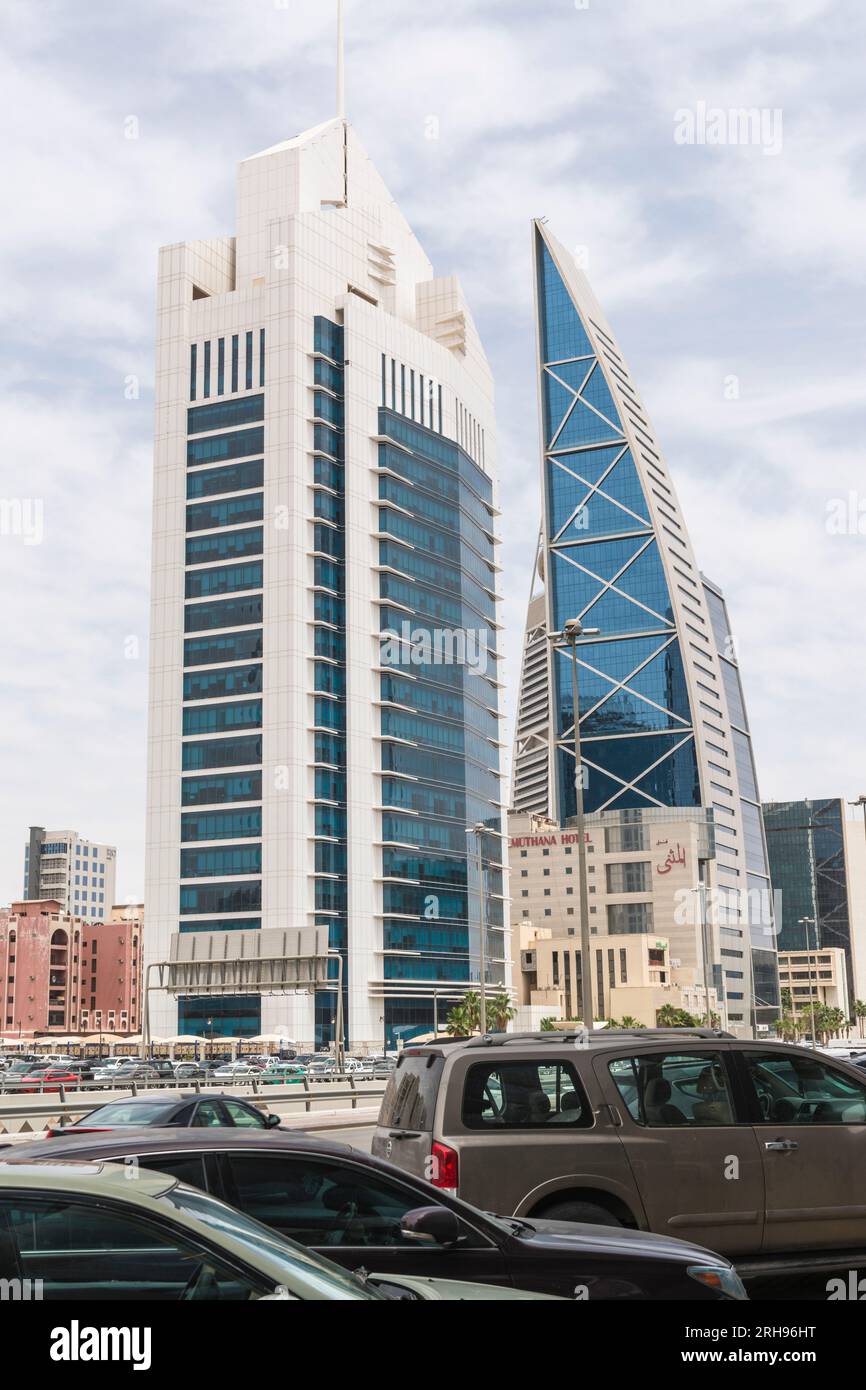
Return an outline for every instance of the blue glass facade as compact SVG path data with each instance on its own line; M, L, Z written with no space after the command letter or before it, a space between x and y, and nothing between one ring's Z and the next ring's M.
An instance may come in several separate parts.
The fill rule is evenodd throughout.
M316 925L328 926L330 948L341 952L343 965L345 1040L348 1041L348 932L346 744L345 653L345 559L344 338L343 327L319 315L314 320L313 361L314 382L324 388L314 392L314 547L315 622L314 723L316 732L314 809ZM336 1037L337 991L320 991L315 998L314 1030L316 1047L330 1044ZM336 976L336 962L330 970Z
M491 480L455 442L384 407L378 417L380 442L380 627L382 643L381 703L382 785L385 1036L389 1046L432 1028L435 1008L442 1019L459 993L448 987L479 981L479 882L473 844L465 828L480 821L498 832L499 766L496 679L493 508ZM483 865L489 986L504 984L503 892L500 841L485 835Z
M772 884L781 906L778 949L783 952L836 948L845 951L849 986L854 979L848 875L845 847L845 805L840 798L823 800L807 800L764 803L763 810Z
M251 424L264 419L264 394L238 396L238 336L231 347L231 397L188 409L185 608L184 627L189 636L184 641L182 777L181 781L179 931L259 929L261 923L262 815L262 698L225 698L260 695L262 689L263 547L263 520L264 427ZM178 1000L178 1030L212 1037L253 1035L261 1031L261 1001L258 996L230 997L205 996ZM225 340L219 339L211 376L211 344L205 343L203 397L210 396L213 383L221 396L226 384ZM191 363L191 400L195 400L195 355ZM244 494L216 501L221 493ZM248 364L247 389L252 385Z
M597 352L540 231L536 233L542 414L544 441L544 501L551 621L556 630L573 617L600 632L577 645L585 810L700 805L701 793L692 716L675 617L646 496ZM561 824L575 813L573 688L571 655L557 651L553 663L558 809Z

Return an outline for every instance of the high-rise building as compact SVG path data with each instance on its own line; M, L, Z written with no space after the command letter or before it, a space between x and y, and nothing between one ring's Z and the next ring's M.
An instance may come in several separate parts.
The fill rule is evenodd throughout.
M116 847L89 841L74 831L46 831L43 827L32 826L24 850L23 900L34 900L51 898L59 902L63 911L89 921L103 921L115 899Z
M861 990L866 983L863 967L858 973L856 927L861 914L856 910L853 878L858 861L863 861L863 825L860 818L848 819L844 798L764 802L763 815L779 933L779 951L785 953L810 953L814 967L816 951L842 950L845 960L844 980L849 1006L853 1005L857 984ZM822 961L822 969L831 967Z
M148 961L166 960L174 932L328 925L331 947L343 954L349 1044L379 1046L431 1027L434 997L459 998L479 977L479 921L483 897L490 983L505 984L506 949L500 840L483 834L482 886L469 825L501 829L494 413L491 372L460 285L454 277L439 278L349 124L340 117L243 161L238 169L237 236L165 247L159 268L146 891ZM298 1040L325 1044L335 1035L335 993L180 1000L154 993L153 1032L254 1034L281 1024Z
M542 446L543 520L536 565L540 591L530 597L515 738L512 804L516 812L543 814L564 826L576 811L573 670L570 652L552 648L548 636L573 618L599 633L577 643L583 797L587 813L703 806L714 822L718 887L707 905L724 943L721 977L726 1015L739 1028L767 1026L778 1012L778 978L766 852L753 757L733 638L722 593L699 570L665 459L615 337L582 271L541 221L533 229ZM695 884L709 885L698 866Z

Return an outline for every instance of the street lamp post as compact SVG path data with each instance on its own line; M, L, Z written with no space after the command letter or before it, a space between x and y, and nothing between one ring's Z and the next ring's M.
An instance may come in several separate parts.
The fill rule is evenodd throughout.
M806 917L798 918L798 924L806 926L806 937L807 959L809 986L809 995L811 1022L812 1044L814 1049L817 1045L816 1041L815 1008L816 1001L813 990L812 955L809 943L809 926L813 925L815 929L815 950L817 958L818 944L817 922L815 917Z
M479 1025L482 1036L486 1033L486 984L487 966L486 919L483 872L483 837L486 833L502 840L503 834L482 822L478 822L466 830L467 835L476 835L478 845L479 909L480 934L479 939L479 971L480 977L479 1000Z
M578 618L566 620L561 631L547 634L555 650L569 649L571 655L575 770L576 825L578 846L581 960L581 987L583 1027L591 1032L593 1025L593 1006L588 898L587 865L580 735L579 691L576 648L579 639L599 635L599 629L584 627Z
M468 829L466 833L476 835L478 850L479 906L479 973L480 977L479 996L479 1024L481 1035L486 1034L486 975L487 971L486 952L486 933L483 867L483 836L488 827L478 821L474 826Z

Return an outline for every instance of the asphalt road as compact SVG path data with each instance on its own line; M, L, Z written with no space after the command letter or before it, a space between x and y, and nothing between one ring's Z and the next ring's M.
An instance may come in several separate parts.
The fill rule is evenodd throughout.
M318 1131L322 1136L339 1143L345 1143L365 1153L369 1153L371 1149L372 1138L374 1133L374 1127L370 1126L357 1127L333 1128Z

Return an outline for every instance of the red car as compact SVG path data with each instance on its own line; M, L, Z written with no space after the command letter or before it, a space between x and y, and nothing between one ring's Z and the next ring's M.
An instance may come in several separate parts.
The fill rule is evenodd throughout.
M80 1074L63 1067L49 1067L44 1069L40 1068L16 1081L14 1090L26 1093L43 1092L56 1092L60 1090L61 1085L67 1088L81 1088L81 1078Z

